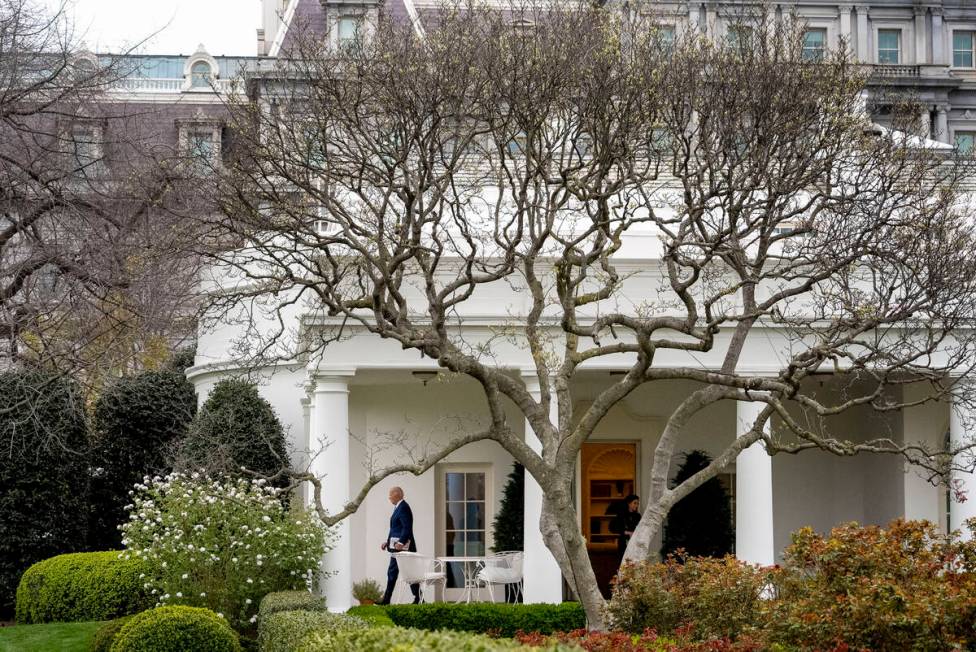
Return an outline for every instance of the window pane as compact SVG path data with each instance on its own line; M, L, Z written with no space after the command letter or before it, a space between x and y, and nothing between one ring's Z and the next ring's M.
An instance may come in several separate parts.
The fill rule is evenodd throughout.
M803 58L806 60L820 60L823 56L826 43L826 30L822 29L811 29L804 32L803 51Z
M464 556L465 552L465 532L446 532L445 548L448 556Z
M898 64L900 59L900 40L901 30L878 30L878 59L879 63L894 64Z
M481 502L467 502L466 526L465 527L470 530L485 530L485 503Z
M445 473L446 490L445 495L447 501L464 501L464 473Z
M469 531L467 534L467 555L472 556L481 556L485 555L485 549L484 532L479 532Z
M953 32L953 67L973 67L973 32L959 31Z
M355 40L357 36L358 20L354 18L350 18L340 18L338 26L338 37L340 42L351 42Z
M954 139L956 148L958 149L960 153L973 153L973 148L976 143L976 132L955 132Z
M211 71L209 64L202 62L198 62L193 65L191 69L191 85L196 88L209 86Z
M466 528L465 519L465 511L463 502L449 502L445 511L446 518L445 529L450 530L460 530Z
M466 500L485 500L485 473L466 473L467 483L467 489Z

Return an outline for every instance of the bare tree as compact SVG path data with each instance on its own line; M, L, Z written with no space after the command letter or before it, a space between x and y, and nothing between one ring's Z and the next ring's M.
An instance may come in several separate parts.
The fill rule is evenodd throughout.
M242 351L255 359L311 355L353 331L391 340L479 383L491 425L405 463L372 469L364 487L340 513L319 513L331 524L355 512L373 485L393 473L423 473L462 445L487 438L498 442L540 483L545 495L541 529L570 586L583 603L591 627L603 627L602 601L578 523L571 484L580 448L611 409L641 385L683 378L699 385L668 418L650 469L652 492L626 557L644 558L670 507L759 441L770 454L815 449L846 456L866 452L901 455L943 477L956 453L882 437L866 442L815 425L857 405L890 412L907 406L898 388L910 385L923 391L910 405L939 400L960 389L949 377L967 374L973 362L974 232L965 215L960 185L969 167L911 135L911 124L873 125L863 108L865 73L842 49L811 63L803 58L801 24L751 18L735 42L715 43L692 31L674 38L626 11L562 3L557 6L455 7L428 17L424 32L382 17L356 45L333 50L319 40L300 40L290 59L249 101L233 107L239 140L221 192L225 215L215 236L240 246L211 252L219 281L209 310L212 320L252 319ZM750 432L738 436L707 468L675 487L667 486L671 462L692 416L718 401L751 401L763 407ZM507 286L528 305L487 339L469 338L463 324L464 306L482 287ZM580 370L601 360L623 368L585 409L575 410L570 389ZM772 329L785 339L771 373L744 372L743 348L762 329ZM529 349L541 389L537 398L493 353L502 340ZM617 261L625 239L635 231L653 235L660 254L638 271L622 269ZM838 401L814 394L804 380L827 369L846 385ZM542 442L535 453L506 419L506 402L515 404ZM288 320L298 313L329 327L294 332ZM777 430L763 428L775 414Z
M3 364L30 363L61 370L97 384L99 377L135 366L169 348L175 316L192 315L192 307L186 305L192 280L191 258L183 254L186 231L176 228L177 212L188 206L186 171L171 163L175 152L153 139L152 115L109 94L130 71L126 56L100 57L80 50L64 10L51 12L29 0L0 0L0 341Z

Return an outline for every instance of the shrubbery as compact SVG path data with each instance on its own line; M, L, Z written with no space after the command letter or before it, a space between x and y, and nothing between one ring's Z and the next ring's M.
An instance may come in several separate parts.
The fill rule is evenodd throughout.
M757 641L745 639L734 641L726 639L713 639L706 641L693 641L690 630L680 630L667 637L659 636L650 629L639 635L618 631L612 632L598 632L582 629L570 632L564 632L552 635L530 634L520 634L516 637L519 642L535 648L550 649L556 644L592 652L787 652L782 648L776 646L768 647Z
M458 631L489 633L496 636L512 637L519 631L549 633L560 631L569 631L585 627L586 623L582 606L578 603L517 605L511 604L474 603L469 604L432 603L415 605L391 605L385 608L391 620L400 627L434 630L444 629Z
M301 610L306 611L326 611L326 599L307 590L294 590L292 591L281 591L270 593L263 597L259 606L259 621L276 612Z
M219 382L215 385L190 426L189 431L181 446L178 459L178 468L189 471L199 470L214 474L240 474L241 467L261 475L270 476L290 467L283 427L269 402L261 397L255 384L241 380L229 379ZM277 485L284 486L289 482L283 475Z
M387 612L387 608L379 605L358 605L350 608L347 613L368 622L371 626L378 627L391 627L396 625L390 618Z
M15 594L22 573L34 563L57 554L85 549L89 476L87 427L82 396L76 386L62 377L39 371L28 370L0 373L0 399L3 405L0 433L5 452L0 456L0 620L13 614Z
M33 623L107 620L138 612L152 605L144 586L146 574L150 572L148 564L138 559L121 559L118 551L100 552L64 554L36 563L25 572L17 589L16 616L18 623L25 624Z
M389 652L394 649L398 652L491 652L509 650L526 650L520 643L509 639L496 639L477 634L443 631L429 631L395 627L391 628L375 628L359 630L327 631L318 631L311 634L296 649L300 652Z
M91 518L89 526L89 546L95 549L119 548L121 537L118 526L128 518L123 508L129 501L129 490L146 475L165 474L176 442L183 437L196 411L196 393L181 370L151 371L119 379L102 393L94 408L94 445L92 466L96 468L91 487Z
M698 640L717 638L735 638L743 631L755 627L761 619L763 589L768 586L769 573L729 557L721 559L695 557L683 558L670 556L664 563L623 564L615 580L613 596L608 605L608 615L612 627L633 634L640 634L648 629L663 633L673 631L681 626L693 625Z
M208 609L183 606L166 606L142 612L126 622L116 636L111 648L111 652L219 652L240 652L241 648L237 635L222 618Z
M125 616L107 622L101 625L96 632L91 644L89 648L89 652L110 652L115 639L120 631L129 621L134 616Z
M768 632L772 640L807 648L831 648L838 640L854 648L867 648L878 652L909 650L942 651L976 645L976 541L962 542L957 538L944 536L933 523L898 521L885 528L848 525L836 528L825 538L806 528L794 533L792 545L785 552L784 567L777 572L778 599L769 604Z
M312 587L318 575L320 560L326 547L327 531L314 514L284 508L278 489L265 486L264 480L217 480L174 473L139 486L123 538L127 557L148 559L155 570L147 585L159 605L180 604L208 607L222 615L234 626L242 629L257 621L258 602L269 592Z
M292 652L312 631L327 631L333 634L344 631L365 629L370 626L367 622L353 616L322 611L290 610L292 611L280 611L261 616L259 623L259 648L261 652Z

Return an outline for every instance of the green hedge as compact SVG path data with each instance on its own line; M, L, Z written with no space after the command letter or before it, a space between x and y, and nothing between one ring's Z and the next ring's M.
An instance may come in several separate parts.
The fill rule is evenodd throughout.
M291 652L311 633L317 631L328 631L333 633L341 631L367 629L370 625L365 621L356 617L343 614L335 614L325 611L314 611L297 610L293 611L280 611L262 616L259 622L258 644L260 652Z
M294 590L292 591L280 591L267 594L260 602L258 615L260 620L274 613L286 611L326 611L326 599L306 591Z
M88 652L110 652L113 643L117 635L133 616L125 616L102 624L96 632Z
M385 607L378 605L358 605L350 608L347 613L357 617L367 622L374 627L391 627L395 625L388 614Z
M118 633L110 652L241 652L241 647L237 636L224 619L208 609L183 606L165 606L139 613L126 623Z
M493 652L530 649L511 639L494 639L484 635L468 633L444 631L428 631L395 627L333 632L319 631L308 635L296 649L297 652L388 652L392 650L399 652ZM579 652L578 648L552 646L550 650L572 650Z
M148 565L141 561L120 559L117 551L105 551L59 555L34 564L22 576L16 595L16 622L23 624L70 621L104 621L145 610L152 604L143 586Z
M488 603L458 604L439 603L412 605L393 605L386 607L387 614L397 626L429 630L448 630L485 633L495 636L512 637L519 631L547 634L559 631L569 631L585 627L587 622L581 604L568 602L556 605L546 604L526 604Z

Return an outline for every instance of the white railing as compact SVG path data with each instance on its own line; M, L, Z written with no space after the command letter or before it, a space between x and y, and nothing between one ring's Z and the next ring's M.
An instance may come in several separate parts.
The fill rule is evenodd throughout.
M153 78L129 77L117 81L114 85L117 90L134 92L169 93L184 92L186 82L185 78ZM231 80L225 79L219 79L206 86L189 89L185 92L214 92L225 93L231 90Z

